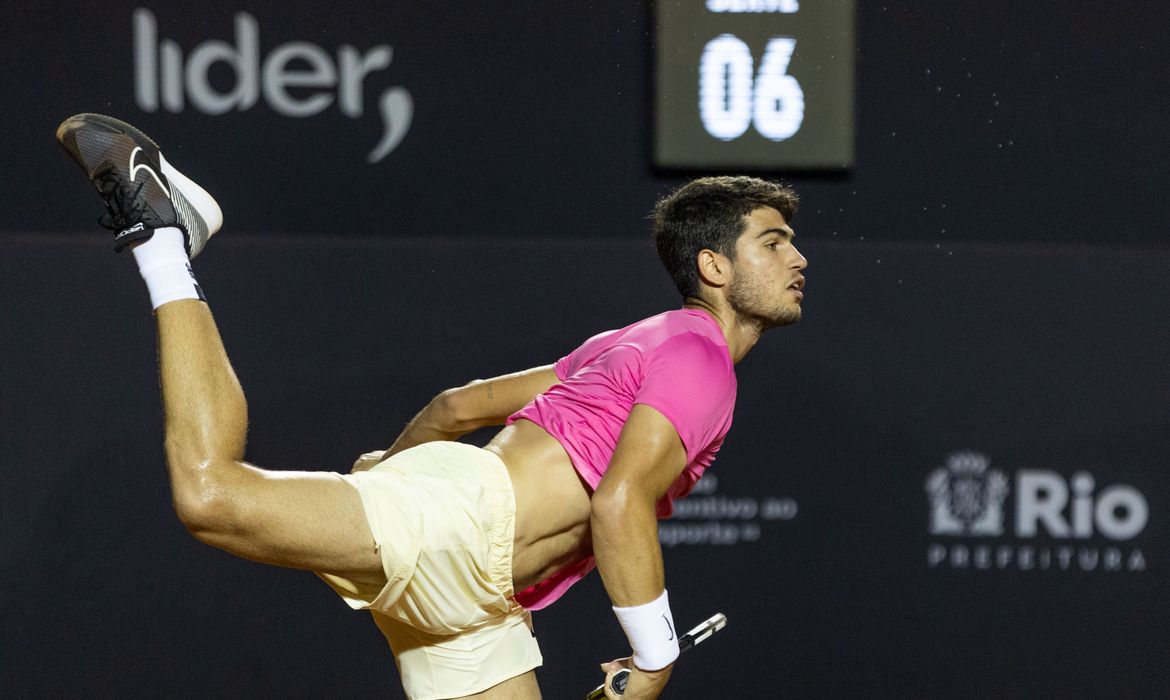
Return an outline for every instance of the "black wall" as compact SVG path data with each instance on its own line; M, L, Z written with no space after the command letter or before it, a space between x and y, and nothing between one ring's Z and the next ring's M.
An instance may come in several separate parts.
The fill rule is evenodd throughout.
M257 23L258 63L292 41L315 43L335 65L345 44L364 54L381 45L393 47L393 62L363 79L363 116L346 116L336 103L308 118L284 116L261 94L252 108L212 116L199 111L187 94L182 112L144 111L135 96L134 3L56 4L9 8L0 47L0 90L5 108L4 162L12 168L0 230L75 230L91 198L77 179L53 154L52 131L65 116L80 111L104 111L131 121L161 140L170 159L214 187L234 230L370 236L461 235L631 239L642 233L637 223L666 185L682 182L681 174L650 171L651 9L646 3L612 0L566 6L476 2L364 3L341 0L325 7L311 2L150 4L158 39L176 42L185 60L209 40L237 45L234 16L245 11ZM808 202L800 220L806 234L849 240L973 240L1165 244L1165 170L1161 160L1170 143L1163 121L1170 108L1164 69L1170 61L1168 10L1162 2L858 2L857 167L847 176L786 173ZM394 86L408 91L414 103L413 121L399 147L374 166L364 160L383 132L377 101ZM210 83L223 93L239 83L223 63L213 66ZM302 100L316 89L292 90Z
M250 460L265 466L345 470L358 453L385 446L428 397L449 385L552 361L589 335L677 304L644 239L646 209L685 175L648 168L649 7L605 1L571 9L477 3L286 5L152 7L161 34L187 51L206 39L231 39L237 9L257 18L261 55L286 42L395 48L392 66L368 79L365 116L351 119L334 106L311 118L287 118L265 105L226 114L145 112L135 103L130 4L12 8L0 43L5 202L0 220L0 686L16 697L117 696L400 697L392 661L377 630L309 574L268 569L203 547L185 534L168 505L150 309L135 272L88 223L101 207L51 137L57 122L77 110L115 113L159 137L169 158L216 193L229 224L196 264L251 404ZM730 627L677 666L672 697L1157 697L1168 684L1167 528L1168 390L1165 219L1166 10L1158 3L875 3L858 8L858 167L848 175L786 174L806 200L796 224L810 266L804 321L768 335L740 366L737 420L712 476L664 532L669 590L679 625L725 611ZM547 662L540 676L546 698L577 697L600 681L595 664L626 651L596 576L535 618ZM952 501L1002 475L1007 489L983 502L1004 509L997 531L940 532L926 482L940 468ZM381 132L373 96L396 84L410 89L415 119L401 146L377 164L364 159ZM1042 477L1070 491L1060 522L1090 513L1082 537L1046 523L1027 533L1023 480ZM1123 507L1093 510L1112 497L1145 501L1145 526L1122 539L1108 525L1138 517ZM981 453L984 471L962 477L955 455Z

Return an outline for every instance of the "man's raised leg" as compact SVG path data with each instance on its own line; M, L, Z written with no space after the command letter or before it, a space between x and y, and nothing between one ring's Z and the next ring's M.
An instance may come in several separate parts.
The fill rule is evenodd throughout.
M166 427L166 449L176 511L198 539L243 557L272 564L375 580L384 574L357 492L333 474L261 470L242 461L247 427L247 411L243 392L229 363L212 316L189 263L222 225L222 215L212 196L167 163L155 143L131 125L102 115L80 114L64 121L56 135L102 196L108 212L99 222L115 232L115 250L131 248L156 309Z
M195 299L166 303L157 310L160 367L166 426L166 450L175 506L181 520L198 539L242 557L276 565L368 578L381 576L381 563L356 489L326 473L263 470L242 462L247 428L247 410L244 395L229 362L207 303Z

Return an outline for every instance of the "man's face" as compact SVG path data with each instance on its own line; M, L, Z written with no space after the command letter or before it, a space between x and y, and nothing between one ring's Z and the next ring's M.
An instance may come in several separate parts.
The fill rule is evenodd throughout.
M807 261L793 244L794 234L782 215L774 208L763 207L753 210L747 218L747 226L736 242L736 255L732 267L734 274L728 288L728 300L740 318L760 325L761 330L794 323L800 319L805 279L802 272L807 266Z

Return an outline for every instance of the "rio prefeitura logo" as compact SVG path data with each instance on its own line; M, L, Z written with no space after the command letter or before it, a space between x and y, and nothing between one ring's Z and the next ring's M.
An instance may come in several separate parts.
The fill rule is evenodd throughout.
M928 527L932 539L927 549L927 565L933 569L1092 571L1140 572L1148 568L1145 556L1135 541L1149 521L1149 506L1142 492L1130 485L1116 484L1098 490L1095 476L1083 470L1068 478L1049 470L1022 469L1014 471L1014 482L1006 471L991 468L991 460L984 454L973 452L955 452L947 458L945 465L930 472L925 484L929 512Z

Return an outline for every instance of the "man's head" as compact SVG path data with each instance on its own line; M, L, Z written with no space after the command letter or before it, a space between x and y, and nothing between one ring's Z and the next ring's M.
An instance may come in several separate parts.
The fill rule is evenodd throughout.
M683 297L700 297L701 284L697 264L698 253L706 248L734 260L736 255L736 241L746 231L749 217L753 211L762 207L770 207L779 212L786 222L790 223L798 208L798 197L792 189L770 181L744 176L717 176L694 180L660 200L653 211L653 239L660 258Z
M741 319L762 330L799 321L804 278L802 272L808 263L792 244L794 234L788 224L797 210L797 196L791 189L775 183L751 177L711 177L693 181L661 200L654 210L653 240L681 295L718 306L727 305Z

